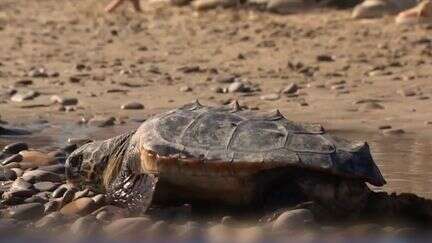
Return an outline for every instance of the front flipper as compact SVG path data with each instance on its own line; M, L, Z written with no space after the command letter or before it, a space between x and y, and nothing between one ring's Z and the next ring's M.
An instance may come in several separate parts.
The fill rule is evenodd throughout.
M153 196L158 182L158 177L150 174L133 174L128 176L120 183L115 183L119 186L112 187L108 192L108 200L115 204L128 209L132 212L137 214L146 212L151 205L153 200Z

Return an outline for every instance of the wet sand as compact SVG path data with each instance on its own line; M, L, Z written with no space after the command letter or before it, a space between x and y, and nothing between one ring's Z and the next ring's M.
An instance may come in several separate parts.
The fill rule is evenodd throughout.
M430 139L432 134L430 97L432 90L432 30L431 26L396 26L391 17L376 20L358 21L351 20L349 10L319 10L307 13L282 16L243 9L220 9L198 13L188 7L178 8L162 4L148 3L143 14L136 14L126 9L112 15L102 14L102 1L88 1L76 4L71 1L18 1L4 0L0 5L0 37L2 41L0 48L0 119L14 126L33 127L42 120L48 121L49 126L29 137L28 142L36 147L55 147L65 143L68 137L86 136L104 138L139 125L138 120L198 98L204 104L225 104L234 98L247 107L264 111L278 108L289 119L300 122L318 122L344 136L369 141L373 154L389 183L385 189L412 192L431 198L430 186ZM84 127L75 124L82 119L87 120L95 116L115 117L115 126L106 128ZM223 75L233 75L253 92L221 92L231 84L221 82ZM38 92L39 96L20 102L14 102L9 92L12 86L19 93L31 90ZM79 102L71 108L51 103L52 95L76 98ZM141 102L145 108L141 110L121 110L120 106L131 101ZM285 94L280 91L294 82L300 89L292 94ZM384 132L378 127L391 126L396 132ZM1 145L15 138L0 138ZM45 73L33 71L44 67ZM403 134L396 135L398 129L403 129Z

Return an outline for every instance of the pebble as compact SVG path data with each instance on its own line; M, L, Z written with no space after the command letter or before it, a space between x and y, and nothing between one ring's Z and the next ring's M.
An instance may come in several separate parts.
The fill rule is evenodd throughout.
M94 201L90 198L86 197L83 197L69 203L64 206L60 211L63 215L69 215L67 216L76 215L86 215L92 212L96 209L96 205Z
M333 62L335 61L333 56L328 55L324 54L320 55L319 55L316 57L317 61L322 62Z
M197 10L205 10L212 9L218 7L228 7L233 6L237 4L237 1L235 0L196 0L192 2L192 6Z
M26 92L20 91L15 94L13 96L12 94L11 101L16 102L21 102L34 99L36 97L40 94L39 93L35 91L31 90L27 91L24 91Z
M292 83L290 84L283 89L282 92L284 94L293 94L297 92L299 88L297 84L296 83Z
M126 110L139 110L144 109L144 105L138 102L132 101L134 102L130 102L122 105L121 108L121 109Z
M28 86L33 84L33 81L28 79L22 79L24 80L19 80L15 82L14 81L14 86L17 87L21 87Z
M50 201L44 204L44 214L45 214L57 211L58 210L60 206L60 202L56 200L51 200L53 201Z
M76 105L78 104L78 100L77 98L69 97L63 97L56 95L52 95L50 99L53 103L57 103L62 105L65 106L69 106Z
M102 127L113 126L115 121L115 118L113 117L109 117L97 116L92 118L88 121L88 123L89 125L98 127Z
M381 104L373 102L367 102L369 103L365 103L361 105L359 109L362 111L377 110L381 110L386 109Z
M38 182L34 184L33 183L33 187L37 190L41 192L46 191L52 191L56 189L59 185L59 183L55 183L47 181L48 182Z
M13 181L17 178L17 174L13 170L6 168L0 168L0 181Z
M313 222L314 220L313 214L312 214L310 210L304 209L299 209L295 210L290 210L283 213L273 222L273 227L272 225L273 230L277 231L282 230L303 227Z
M28 190L33 188L33 185L30 183L21 178L18 178L12 183L10 189L11 191L16 190Z
M81 217L76 220L70 227L71 232L74 234L81 236L88 236L93 235L98 231L99 227L98 221L97 221L95 217L91 215L86 215L88 216Z
M269 0L267 3L266 9L271 12L281 14L288 14L293 13L298 10L299 10L299 8L303 6L304 3L298 1L286 0Z
M22 151L24 150L28 150L28 144L23 142L18 142L10 144L6 145L3 149L3 152L10 154L17 154Z
M228 89L227 89L229 93L240 92L244 92L246 89L245 85L241 82L239 81L235 81L237 82L234 82L228 86Z
M150 227L151 223L150 219L146 217L135 217L131 218L124 218L116 220L115 220L105 227L104 226L104 231L108 234L112 236L115 234L115 236L122 236L138 232L147 227Z
M42 170L36 169L38 170L29 171L25 172L22 177L25 181L32 183L39 182L47 181L52 182L60 182L62 181L62 177L61 179L60 175L50 172Z
M61 213L57 212L53 212L45 216L36 222L35 225L36 228L47 228L56 226L59 224L63 223L64 219L63 215Z
M118 207L111 205L106 205L108 206L104 206L98 209L91 214L96 215L97 215L103 212L105 213L105 216L106 220L110 220L113 221L118 220L129 216L129 212L127 209Z
M50 172L58 174L64 174L65 172L65 165L63 164L52 164L54 165L43 166L39 166L38 169L41 170Z
M184 86L180 87L179 91L182 92L188 92L192 91L192 88L188 86Z
M23 150L25 151L20 151L19 154L23 157L22 161L25 162L30 162L35 166L41 166L52 165L56 163L57 163L57 159L54 157L42 152L34 150Z
M5 159L1 162L2 165L6 165L10 164L14 162L21 162L23 160L23 156L19 154L15 154Z
M73 200L78 200L76 199L82 198L88 196L88 195L90 191L87 187L86 189L76 192L74 196Z
M382 125L378 126L378 129L383 130L387 129L391 129L393 127L390 125Z
M280 95L275 93L271 94L262 95L260 98L262 100L272 101L277 100L280 98Z
M386 129L381 132L385 135L400 135L405 133L406 132L402 129L395 129L391 128L393 129Z
M7 209L8 211L8 216L15 219L22 220L28 220L37 218L43 215L44 211L44 208L42 204L38 203L26 203L28 204L23 204L15 206L12 206Z
M411 97L416 95L416 92L412 90L402 89L400 90L398 90L398 94L399 94L405 97Z

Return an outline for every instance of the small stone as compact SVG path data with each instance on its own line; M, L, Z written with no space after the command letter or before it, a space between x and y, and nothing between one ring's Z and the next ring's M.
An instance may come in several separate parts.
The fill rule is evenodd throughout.
M56 200L51 200L53 201L50 201L44 204L44 214L45 214L57 211L58 210L60 206L60 202Z
M33 84L33 81L31 80L26 79L22 80L19 80L14 83L14 85L15 87L19 87L28 86Z
M77 98L69 97L63 97L56 95L52 95L50 99L53 103L57 103L62 105L65 106L71 106L76 105L78 104L78 100Z
M381 104L373 102L367 102L369 103L365 103L361 105L359 109L362 111L377 110L383 110L384 108L385 107L381 105Z
M382 125L378 126L378 129L383 130L387 129L391 129L393 127L390 125Z
M219 74L221 75L217 75L213 78L213 82L214 81L218 83L230 83L234 82L234 81L236 77L236 76L228 74Z
M17 177L16 173L13 170L5 168L0 168L0 181L14 181Z
M87 187L86 189L76 192L74 196L73 200L78 200L76 199L82 198L88 196L88 195L90 191Z
M296 209L298 210L293 210L287 211L281 214L273 223L273 230L277 231L282 230L295 228L302 227L309 224L313 222L314 220L313 214L309 210L305 209Z
M112 235L119 236L132 234L140 231L145 228L150 226L151 224L151 220L145 217L137 217L133 218L125 218L116 220L111 223L104 228L104 230L107 234Z
M402 129L386 129L381 132L385 135L401 135L405 133L406 132Z
M294 83L292 83L290 84L283 89L282 92L284 94L293 94L297 92L298 90L298 85Z
M53 212L45 216L41 219L35 223L35 227L38 228L48 228L56 226L64 222L64 218L62 214L58 212Z
M35 191L31 189L19 189L15 190L12 190L5 192L2 196L3 199L9 202L16 201L21 201L34 195L35 193ZM20 200L15 200L18 199Z
M25 220L34 219L39 217L43 215L44 211L44 208L42 204L38 203L26 203L28 204L23 204L15 206L12 206L8 208L8 213L9 217L20 220Z
M38 182L34 184L33 183L33 187L37 190L41 192L46 191L52 191L56 189L59 185L59 183L55 183L51 182L47 181L49 182Z
M113 126L115 121L115 118L113 117L108 117L96 116L89 120L89 125L98 127L102 127Z
M112 205L108 205L100 208L93 212L92 214L96 216L97 215L102 212L105 212L105 220L109 221L113 221L125 218L126 217L128 217L129 213L129 211L128 210L124 208L120 208Z
M245 90L245 85L241 82L238 81L234 82L228 86L228 91L229 93L240 92L244 92Z
M324 54L322 55L318 55L316 59L318 60L316 61L323 62L334 62L334 58L333 57L329 55Z
M2 165L6 165L16 162L21 162L23 160L23 156L19 154L15 154L7 158L2 161L1 162Z
M10 189L11 191L18 190L28 190L32 189L33 185L30 183L26 181L21 178L18 178L12 183Z
M49 77L48 73L47 73L46 69L42 68L38 68L36 69L32 69L28 74L28 76L36 78L45 78Z
M65 172L65 168L64 164L52 164L54 165L43 166L39 166L38 169L41 170L50 172L58 174L64 174Z
M416 92L412 90L402 89L397 91L399 92L398 93L403 96L406 97L411 97L416 95Z
M18 92L11 97L11 101L16 102L21 102L34 99L36 97L40 94L39 93L35 91L31 90L24 92Z
M305 3L301 1L285 0L271 0L267 2L266 10L270 12L281 14L290 14L296 12L305 7Z
M188 86L182 86L182 88L181 86L179 90L182 92L188 92L193 91L191 90L193 89Z
M25 162L30 162L35 166L42 166L51 165L57 163L57 159L54 157L42 152L34 150L23 150L25 151L20 151L19 154L23 157L22 161Z
M123 104L121 107L121 109L126 110L139 110L144 109L144 105L138 102L128 102L130 103Z
M25 181L32 183L39 182L47 181L52 182L61 182L62 180L62 178L57 174L50 172L42 170L36 169L38 170L29 171L25 172L22 177Z
M260 99L270 101L278 100L280 98L279 94L273 93L274 94L270 94L262 95L260 98Z
M64 206L60 211L63 215L70 215L68 216L75 215L86 215L94 211L96 208L95 202L90 198L86 197L83 197L69 203Z
M84 236L88 236L93 235L98 231L99 227L98 221L96 219L93 215L89 215L79 218L72 224L70 228L72 233L77 235Z
M15 143L14 143L6 145L3 149L3 152L10 154L16 154L24 150L28 150L28 148L29 148L27 143L19 142Z

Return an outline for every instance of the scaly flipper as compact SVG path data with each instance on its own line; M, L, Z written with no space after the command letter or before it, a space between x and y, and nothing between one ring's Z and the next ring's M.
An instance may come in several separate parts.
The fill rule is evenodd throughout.
M108 190L107 194L108 196L108 200L113 203L129 209L130 211L140 213L144 213L151 205L153 200L153 196L158 182L158 177L150 174L133 174L126 177L125 178L122 183L118 183Z

